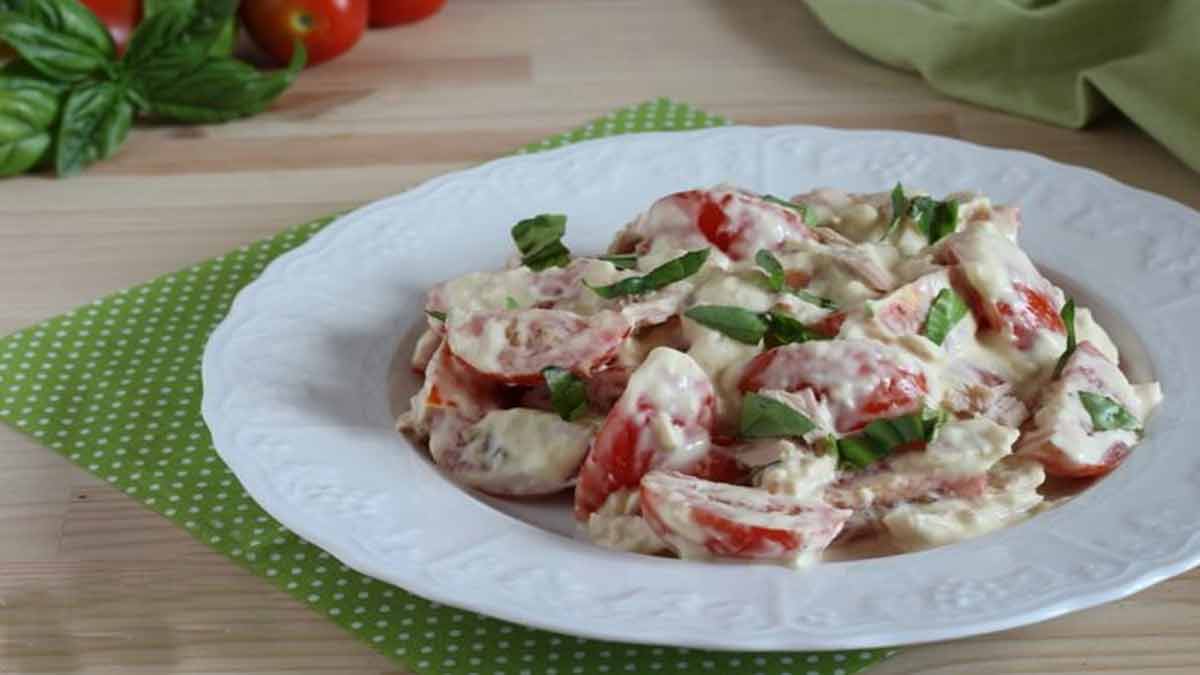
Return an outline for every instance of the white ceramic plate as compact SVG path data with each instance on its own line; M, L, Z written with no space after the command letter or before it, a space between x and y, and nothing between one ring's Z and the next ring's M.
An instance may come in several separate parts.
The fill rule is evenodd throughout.
M1200 415L1196 415L1200 332L1200 216L1183 206L1090 172L1026 154L908 133L777 127L630 135L500 160L433 181L345 216L275 263L240 295L207 346L203 364L203 412L219 452L257 501L282 523L358 570L437 601L550 630L621 641L739 650L862 648L955 638L1027 624L1122 597L1200 563ZM774 194L792 194L825 184L857 191L887 190L898 180L939 194L973 188L1024 209L1023 244L1048 275L1092 309L1122 347L1126 369L1136 381L1160 379L1167 399L1148 426L1146 441L1114 474L1068 504L1005 531L935 551L862 561L825 564L800 573L777 567L690 562L605 551L575 536L566 501L507 503L467 494L438 473L422 452L392 430L388 369L398 348L405 360L421 326L423 294L435 282L470 271L499 268L511 253L510 223L541 211L569 214L568 243L576 251L601 251L617 228L664 193L725 181ZM406 374L398 380L402 396L416 389L417 378Z

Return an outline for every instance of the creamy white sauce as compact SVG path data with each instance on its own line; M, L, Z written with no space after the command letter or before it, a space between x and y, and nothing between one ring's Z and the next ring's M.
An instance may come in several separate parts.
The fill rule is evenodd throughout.
M664 551L668 547L653 531L640 514L640 491L636 489L623 489L610 494L600 509L591 514L586 524L586 531L590 540L599 545L615 550L652 554Z
M945 195L959 203L956 231L933 246L908 216L889 232L893 214L890 193L856 194L824 188L794 197L820 225L804 226L795 211L726 185L706 192L662 198L622 230L610 250L637 255L636 269L622 270L596 258L576 258L567 266L534 273L515 262L509 270L471 274L436 286L426 308L447 314L445 325L432 319L411 360L427 379L397 426L424 439L439 462L464 483L500 493L548 491L570 485L600 422L568 423L554 415L501 401L514 383L479 382L480 374L512 370L515 346L527 345L542 329L532 324L552 311L627 330L628 336L593 366L607 371L615 391L629 377L613 412L637 420L634 456L653 455L658 470L686 470L718 444L735 437L743 398L740 385L748 363L764 351L681 316L698 305L728 305L756 312L776 311L812 327L836 315L787 291L771 292L753 254L769 249L784 267L787 285L832 300L845 318L836 339L783 348L799 357L774 360L758 393L790 406L817 425L805 438L759 440L738 446L738 459L755 468L753 489L715 484L716 494L735 497L743 508L720 511L740 525L782 527L787 518L771 511L771 499L795 499L855 505L854 524L868 522L881 532L879 547L913 549L947 544L1004 527L1046 507L1037 490L1045 479L1040 461L1090 466L1105 461L1114 446L1136 446L1137 431L1096 431L1077 393L1090 390L1117 400L1143 424L1163 396L1157 384L1130 384L1120 369L1117 347L1085 307L1076 309L1076 329L1083 349L1073 358L1078 367L1054 381L1052 371L1065 346L1065 335L1036 325L1025 345L1007 328L1001 306L1024 310L1023 284L1056 308L1066 300L1017 245L1020 211L968 192ZM956 414L926 448L898 453L870 470L855 474L814 448L883 387L877 373L921 373L926 390L919 403ZM670 549L685 557L711 557L705 541L712 533L694 522L695 494L663 494L658 508L670 531L659 537L644 518L638 488L614 492L584 525L592 541L616 549L651 553ZM651 293L607 300L588 289L649 272L669 260L704 247L711 253L700 272ZM970 311L938 346L921 333L931 304L940 291L965 285L978 295L981 321ZM588 331L572 329L553 334L543 347L578 355L590 344ZM697 222L704 200L720 204L723 220L716 233L702 231ZM521 315L516 322L488 324L465 339L461 329L486 312ZM828 543L816 538L812 547L781 558L802 565ZM475 373L446 356L442 335ZM925 194L905 186L906 198ZM784 392L784 381L804 384ZM723 252L707 236L723 239Z

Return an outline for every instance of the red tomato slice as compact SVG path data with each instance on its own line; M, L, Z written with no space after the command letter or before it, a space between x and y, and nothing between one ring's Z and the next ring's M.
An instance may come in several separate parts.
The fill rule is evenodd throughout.
M715 556L755 559L787 559L799 554L823 550L837 536L852 511L836 509L822 502L772 494L757 489L707 481L677 472L652 471L641 480L641 506L646 522L664 542L678 553L685 554L700 548Z
M1039 273L1025 254L1006 238L976 230L968 230L948 237L935 257L936 262L953 266L950 281L971 307L980 329L998 330L1007 335L1019 350L1029 350L1040 333L1047 331L1065 335L1065 327L1061 319L1053 285ZM998 291L993 275L998 271L1003 277Z
M1068 448L1061 447L1061 439L1083 439L1083 443L1097 443L1092 440L1096 435L1090 417L1076 400L1079 391L1087 391L1112 398L1135 415L1138 408L1123 391L1130 389L1124 374L1091 343L1084 341L1079 344L1065 365L1059 379L1047 389L1033 417L1033 422L1018 442L1019 452L1042 463L1048 475L1079 478L1102 476L1116 468L1131 452L1131 445L1122 440L1116 440L1110 444ZM1075 412L1045 417L1041 409L1055 406Z
M926 375L915 360L906 359L899 349L867 340L845 339L785 345L762 353L750 361L743 372L739 387L742 391L779 390L793 392L809 389L830 407L838 432L845 433L856 430L875 418L895 416L917 411L927 390Z
M669 196L680 208L693 217L695 225L711 243L735 260L752 258L761 248L776 249L786 240L796 238L814 240L815 236L804 222L801 213L747 192L727 190L692 190Z
M729 463L721 459L706 459L711 451L711 430L714 422L715 394L713 386L706 373L686 354L667 348L654 349L632 376L624 391L610 411L597 435L581 470L575 496L575 511L577 519L584 520L602 505L609 494L622 488L635 487L649 470L662 466L683 470L703 470L722 475L729 473Z
M587 317L560 310L527 309L475 313L464 322L448 327L448 342L453 353L485 377L508 384L536 385L542 381L542 369L552 366L562 367L584 377L612 358L621 343L630 333L632 326L624 316L616 312L606 311Z

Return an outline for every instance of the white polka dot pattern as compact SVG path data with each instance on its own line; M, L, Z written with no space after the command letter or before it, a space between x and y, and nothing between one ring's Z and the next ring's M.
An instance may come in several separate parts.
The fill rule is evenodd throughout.
M282 253L301 244L332 218L298 226L215 259L113 295L0 340L0 417L188 530L194 536L236 560L324 614L406 668L419 673L498 675L545 675L672 672L682 673L846 675L891 655L881 651L819 654L734 654L674 648L614 644L553 634L438 605L350 570L328 554L294 535L259 508L216 455L200 414L200 361L206 338L225 315L236 293ZM535 152L588 139L635 132L699 128L727 124L724 119L663 98L617 111L580 128L521 148L519 152Z

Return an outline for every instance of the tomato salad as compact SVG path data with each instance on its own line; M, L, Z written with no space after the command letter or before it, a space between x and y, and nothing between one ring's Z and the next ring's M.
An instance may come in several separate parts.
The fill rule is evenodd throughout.
M1099 477L1114 469L1133 449L1162 393L1156 383L1131 384L1120 369L1116 346L1094 319L1039 272L1018 245L1019 211L966 192L938 199L897 186L890 192L858 195L826 188L784 199L723 185L664 196L621 231L605 256L573 255L563 242L566 217L544 213L512 227L519 254L504 271L474 273L439 284L427 295L428 326L411 361L425 382L397 427L427 445L435 463L458 482L496 496L527 497L574 490L574 515L593 542L615 549L693 558L763 560L799 565L818 559L828 547L864 541L883 542L893 552L950 544L1016 523L1048 506L1045 482Z

